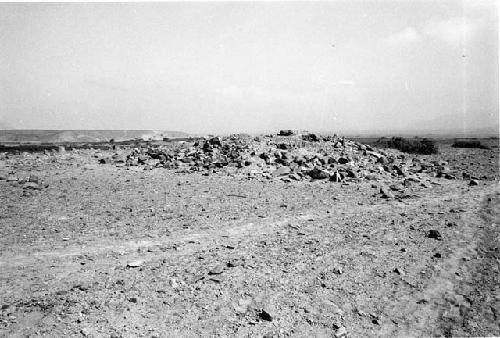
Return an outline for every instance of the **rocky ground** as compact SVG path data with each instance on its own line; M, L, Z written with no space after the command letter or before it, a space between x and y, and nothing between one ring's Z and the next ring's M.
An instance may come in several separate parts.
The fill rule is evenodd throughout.
M439 155L411 155L388 149L379 149L343 138L315 136L297 137L242 136L160 144L137 148L120 146L106 150L83 149L0 155L0 336L177 337L208 336L275 337L454 336L500 336L500 289L499 258L500 190L498 184L498 140L491 141L490 149L460 149L441 144Z

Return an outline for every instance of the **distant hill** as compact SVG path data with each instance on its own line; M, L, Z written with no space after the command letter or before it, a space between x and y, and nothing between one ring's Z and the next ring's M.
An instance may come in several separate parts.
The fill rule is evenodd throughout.
M14 130L0 130L0 143L58 143L81 142L100 142L112 140L118 141L143 138L141 139L182 138L191 136L187 133L176 131L164 131L142 130Z

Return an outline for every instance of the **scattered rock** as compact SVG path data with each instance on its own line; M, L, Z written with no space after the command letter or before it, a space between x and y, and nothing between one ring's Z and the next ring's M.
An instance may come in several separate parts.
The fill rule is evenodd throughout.
M389 199L393 199L394 197L394 195L387 186L381 186L379 190L382 198Z
M480 183L476 180L472 180L469 182L469 186L476 186Z
M76 284L73 286L73 289L77 289L81 291L86 291L90 288L90 284L85 282L81 282Z
M281 167L275 170L272 175L275 177L285 176L290 174L291 171L289 167L287 166L281 166Z
M272 321L273 319L271 315L263 309L261 309L257 314L259 318L265 321Z
M87 328L82 328L80 331L81 334L86 337L90 335L91 334L91 330Z
M442 237L439 231L437 230L429 230L426 237L438 240L442 240Z
M302 135L302 139L305 141L316 142L320 141L319 140L318 136L315 134L305 134L307 135Z
M339 275L343 273L343 270L341 266L336 266L333 268L333 272L336 274L340 274Z
M370 315L372 318L372 323L376 325L380 325L381 323L380 317L375 314L371 313Z
M231 268L243 265L243 261L239 259L231 259L226 265Z
M131 261L127 263L127 267L132 268L136 268L141 266L145 263L144 262L143 260L134 260L136 261Z
M36 183L31 182L27 182L23 184L22 188L24 189L41 190L41 187Z
M324 179L329 178L330 174L328 172L315 167L315 168L309 171L308 174L311 178L316 179Z
M404 271L402 269L396 268L393 270L396 274L400 275L404 275Z
M350 169L348 169L347 172L347 176L351 178L357 178L358 176L356 172Z
M279 133L280 136L290 136L294 135L294 134L293 130L280 130Z
M41 181L36 175L30 175L28 181L28 182L32 182L37 184L42 182Z
M226 268L222 265L217 265L217 266L210 270L208 274L211 275L218 275L223 273L225 269Z

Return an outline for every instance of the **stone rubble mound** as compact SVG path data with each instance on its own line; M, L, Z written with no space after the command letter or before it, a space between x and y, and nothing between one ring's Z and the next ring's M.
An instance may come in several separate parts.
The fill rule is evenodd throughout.
M380 194L391 197L391 189L397 191L416 183L427 186L430 177L443 177L449 179L455 179L445 161L428 162L420 156L407 154L388 149L375 149L370 146L338 136L319 136L315 134L297 135L252 137L247 135L234 135L226 137L214 137L191 142L136 148L124 158L116 154L110 159L100 159L101 164L113 162L121 166L141 166L145 169L161 168L172 169L184 172L201 172L205 175L220 172L225 172L252 177L261 177L269 179L279 179L286 182L307 180L329 180L333 182L372 181L399 179L401 183L385 189Z

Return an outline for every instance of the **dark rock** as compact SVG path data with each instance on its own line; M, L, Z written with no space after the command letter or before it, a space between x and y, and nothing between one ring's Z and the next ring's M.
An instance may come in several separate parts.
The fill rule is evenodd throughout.
M233 259L229 261L228 262L226 265L231 268L243 265L243 261L242 261L238 259Z
M439 231L437 230L429 230L426 237L438 240L442 240L442 237Z
M390 189L394 191L398 191L401 192L405 190L405 186L402 184L396 183L398 184L392 184L390 187Z
M316 142L320 141L319 140L318 136L316 134L312 134L312 133L310 134L302 135L302 139L305 141Z
M39 178L35 175L30 175L28 181L28 182L32 182L37 184L41 182Z
M23 184L23 189L24 189L41 190L41 186L39 184L31 182L27 182Z
M308 174L311 178L316 179L324 179L329 178L330 174L329 173L325 171L315 167L315 168L309 171Z
M271 321L273 320L271 315L267 312L265 310L261 309L257 314L260 319L267 321Z
M352 178L356 178L358 177L357 173L350 169L348 169L347 172L346 171L348 177Z
M136 261L131 261L127 263L127 267L132 268L136 268L141 266L144 262L145 261L139 260L134 260Z
M395 170L397 174L401 176L405 174L405 173L402 167L397 165L394 165L393 168L394 172Z
M208 274L211 275L216 275L221 274L223 273L225 268L224 267L223 265L218 265L215 267L211 270L210 270Z
M341 157L336 161L340 164L345 164L349 163L349 159L348 159L344 157Z
M290 136L294 135L294 132L291 130L280 130L279 133L280 136Z
M394 198L394 195L387 186L381 186L379 190L382 197L383 198L390 199Z
M471 180L469 183L470 186L476 186L480 183L476 180Z
M145 155L139 155L137 159L138 163L141 164L146 164L146 163L148 159L149 158Z
M404 275L404 274L403 270L399 269L400 268L396 268L393 270L396 274L400 275Z
M73 289L77 289L83 291L87 291L90 287L90 285L89 284L85 282L80 282L82 283L78 283L73 286Z
M208 143L213 146L218 146L218 147L222 146L222 141L220 137L214 137L210 139L209 138Z
M259 157L260 158L267 161L268 160L270 159L270 155L268 153L264 152L260 154Z

